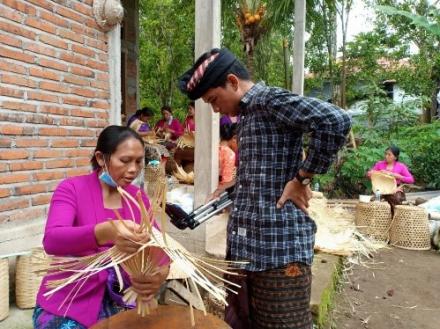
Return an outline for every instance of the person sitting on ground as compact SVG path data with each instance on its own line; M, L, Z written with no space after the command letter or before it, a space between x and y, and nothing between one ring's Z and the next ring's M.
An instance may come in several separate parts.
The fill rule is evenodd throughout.
M132 255L140 246L137 242L145 242L149 240L148 232L140 230L141 212L134 206L132 212L117 190L118 185L134 197L140 190L145 206L150 207L149 200L143 191L131 184L144 166L144 145L140 136L130 128L112 125L105 128L98 137L97 144L91 163L94 172L85 175L67 178L58 185L54 193L50 204L43 241L44 250L50 255L70 257L92 255L114 246L121 252ZM98 272L82 282L79 289L74 283L62 288L49 297L45 296L48 280L65 279L69 274L48 274L43 280L38 293L33 316L33 325L35 329L67 328L83 329L91 327L101 319L107 318L134 305L125 303L120 294L116 271L112 268ZM131 277L121 269L125 288L130 285L145 301L153 298L168 275L169 269L169 260L159 262L163 269L156 274L136 277ZM119 212L124 221L116 220L115 209Z
M186 132L195 132L195 102L189 102L187 110L188 110L187 115L185 119L183 125L185 133Z
M153 111L149 107L145 107L140 110L136 111L136 113L131 117L127 123L128 128L129 127L135 131L142 137L151 134L151 129L148 122L154 115Z
M401 186L402 183L411 184L415 181L407 166L403 163L399 161L400 148L394 146L389 146L385 151L385 159L377 162L368 172L367 175L370 179L372 174L372 173L376 171L384 173L394 177L396 181L397 187L397 191L393 194L381 196L391 205L393 211L396 204L397 205L402 204L406 199L404 192Z
M164 106L161 108L162 118L156 123L155 128L156 132L159 137L169 141L175 142L183 133L183 128L181 124L178 119L174 118L172 114L172 110L170 106Z
M237 147L236 134L236 124L225 124L220 126L220 134L219 157L219 167L220 185L224 184L229 183L234 180L236 173L236 151Z

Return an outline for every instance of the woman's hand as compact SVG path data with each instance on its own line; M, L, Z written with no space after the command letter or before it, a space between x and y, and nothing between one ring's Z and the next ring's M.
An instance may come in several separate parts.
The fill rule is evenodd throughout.
M312 193L311 189L309 185L304 185L295 179L293 179L287 183L280 198L277 203L277 208L279 209L283 207L286 201L290 200L300 209L307 214L308 214L307 208L309 207L309 201L312 197Z
M133 290L146 302L151 300L156 294L167 277L169 272L169 266L160 268L162 269L154 275L149 275L133 276L130 278L131 280Z

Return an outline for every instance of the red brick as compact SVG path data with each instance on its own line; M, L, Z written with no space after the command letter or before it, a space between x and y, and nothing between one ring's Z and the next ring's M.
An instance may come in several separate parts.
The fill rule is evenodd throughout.
M94 98L107 99L111 98L110 97L110 95L109 91L99 90L97 90L95 94ZM135 100L134 101L135 103Z
M39 206L41 207L32 207L30 208L13 211L10 214L4 213L0 215L0 223L3 222L3 223L8 222L12 222L16 223L20 221L26 221L37 218L42 218L46 217L46 209L47 208Z
M65 29L61 29L57 32L60 37L68 39L82 44L84 43L84 36L76 33L70 30Z
M73 9L89 17L92 16L92 10L91 6L76 2L73 6Z
M21 51L12 50L4 47L0 46L0 57L5 57L13 59L19 61L30 63L34 63L35 61L35 56L28 54L26 54ZM1 25L0 28L1 30Z
M24 159L28 158L29 154L26 150L19 150L12 149L8 150L2 150L0 153L0 160L11 160Z
M28 123L45 124L50 125L54 125L56 122L56 118L55 118L52 116L37 114L32 114L24 117L24 122Z
M105 109L109 109L110 107L110 105L108 101L95 100L91 102L90 107L95 108Z
M68 150L65 152L65 156L68 157L87 157L89 160L91 156L93 151L92 149L74 149L72 150Z
M76 109L72 109L70 114L72 115L70 116L84 117L89 118L93 118L94 116L94 112L90 110Z
M64 117L60 119L60 125L65 126L79 126L83 127L84 125L84 120L82 119L66 117Z
M25 13L30 15L35 16L36 12L36 11L35 7L29 5L19 1L15 0L2 0L2 4L3 4L14 9L15 9L20 12Z
M54 180L58 180L65 177L63 176L65 176L63 171L44 171L40 172L37 172L33 174L33 179L39 181Z
M9 198L0 201L0 212L12 210L17 209L25 208L29 206L29 199L17 198Z
M1 82L7 84L14 85L23 86L31 88L35 88L38 86L36 81L17 75L15 75L3 74L1 78Z
M0 126L0 133L6 135L19 135L23 134L24 129L25 128L14 125L3 125L5 126Z
M18 98L23 98L24 94L24 92L15 88L3 87L0 86L0 96L6 96Z
M63 151L59 150L45 149L40 149L33 152L33 157L34 159L43 158L59 158L63 156Z
M11 163L10 166L11 171L16 171L35 170L41 169L43 168L43 164L42 162L34 161L29 161L27 162Z
M54 7L53 3L47 0L27 0L27 1L32 3L36 5L46 9L50 11L53 11Z
M35 40L36 36L36 33L28 29L23 25L12 23L9 21L5 22L0 20L0 30L3 31L8 32L14 35L19 35L32 40Z
M108 121L106 120L99 120L95 119L93 120L87 120L86 122L86 126L92 128L103 128L107 126L108 125Z
M76 139L61 139L59 140L52 140L51 145L52 148L71 148L78 147L79 145L79 141Z
M85 20L85 24L89 27L100 31L100 29L97 24L95 20L96 19L88 18ZM102 37L101 35L105 36L105 34L101 32L98 36L99 38L103 38Z
M79 167L83 166L90 165L90 157L86 157L88 158L76 158L75 161L76 166Z
M98 56L98 60L102 62L107 62L108 60L108 55L105 53L99 53Z
M30 147L47 147L49 143L48 144L48 140L43 139L39 138L40 139L30 138L18 138L16 141L16 147L21 147L25 148Z
M69 88L65 85L58 82L54 82L42 81L41 83L40 81L39 87L42 89L52 91L63 93L67 93L69 92Z
M0 191L0 198L2 198L7 197L11 195L10 190L8 189L1 188Z
M22 13L16 11L9 8L2 8L0 11L0 17L3 17L9 20L11 20L17 22L21 22L24 16Z
M46 69L42 69L35 67L30 67L29 71L30 75L35 76L40 78L58 81L62 80L61 79L61 75L58 73L53 72Z
M74 94L85 97L90 98L95 98L96 96L96 90L83 88L76 87L72 87L71 89L71 93Z
M21 40L14 37L9 36L4 34L0 34L0 44L4 44L12 46L17 48L21 48L22 46L22 42Z
M81 140L80 145L82 147L95 147L96 145L97 140L95 139L83 139L85 140Z
M37 108L36 105L33 105L28 103L20 102L4 101L1 105L2 108L13 110L17 110L25 112L36 112Z
M98 112L96 112L96 118L104 119L108 119L109 117L109 116L108 112L102 111ZM109 121L107 120L106 120L107 122Z
M108 91L110 87L109 85L109 81L92 81L91 84L92 87L105 90Z
M76 75L87 77L94 77L94 73L92 70L75 66L73 66L70 68L70 72Z
M68 130L64 128L50 127L47 128L40 128L39 131L39 135L42 136L67 136L68 134Z
M94 60L89 59L87 62L87 66L97 70L104 71L104 72L109 70L108 65L106 63L102 63Z
M89 162L87 167L71 169L66 172L67 177L70 177L82 175L89 173L90 173L90 164Z
M91 82L88 80L87 79L78 77L71 74L66 74L64 77L63 81L66 83L78 85L83 86L90 86Z
M10 171L9 170L9 166L5 163L0 163L0 172Z
M49 35L40 35L39 37L39 41L53 46L59 48L64 49L68 49L68 43L57 37L47 36Z
M73 161L70 159L64 159L62 160L51 160L47 161L45 167L48 169L59 168L63 168L72 167L73 165Z
M66 52L62 52L59 57L61 60L80 65L84 66L87 64L87 60L84 57L76 55L73 53Z
M86 38L86 45L95 48L99 49L105 52L109 51L108 50L108 45L104 42L102 42L92 38L88 38L87 40Z
M35 28L49 33L51 34L55 34L56 30L56 27L53 25L43 20L37 19L33 17L29 17L26 19L24 24Z
M42 105L40 108L40 112L45 113L55 114L62 115L69 115L70 111L70 110L60 106L52 105Z
M28 99L34 100L38 100L47 102L58 103L58 96L48 94L44 93L36 92L27 92Z
M45 55L51 57L56 57L56 52L54 48L52 48L45 46L41 44L31 43L25 43L23 49L29 51L36 53Z
M43 59L43 58L39 60L39 64L40 66L52 68L60 71L64 71L67 72L68 70L68 66L65 64L58 62L60 61L55 60Z
M15 63L9 62L0 58L0 71L6 71L18 73L22 74L26 74L27 70L26 67L23 66Z
M97 31L88 27L84 25L78 24L72 22L70 26L71 30L78 34L95 38L97 34Z
M87 103L87 99L79 98L81 97L68 96L64 96L63 98L62 96L63 104L67 104L79 106L85 106Z
M48 193L44 194L40 194L36 196L31 199L32 206L35 206L49 204L50 201L52 196L52 193Z
M45 11L40 11L39 16L42 20L51 22L52 23L58 26L67 28L69 26L69 22L68 20L57 15L51 12L49 13Z
M84 129L69 129L69 135L72 136L95 136L95 132L93 130L82 128Z
M96 56L96 52L95 51L91 49L80 45L74 44L72 46L72 50L75 52L85 55L88 57L93 58Z
M15 188L15 193L14 193L16 196L33 194L45 192L47 191L46 186L45 184L33 184L24 186L16 187Z
M8 184L25 182L29 181L29 177L30 178L28 174L13 174L7 173L9 174L4 174L0 176L0 184Z
M12 139L3 137L0 137L0 146L1 148L10 147L11 145Z
M76 21L80 23L83 23L84 19L84 16L75 11L62 6L57 6L56 9L56 13L61 15L62 16L69 18Z

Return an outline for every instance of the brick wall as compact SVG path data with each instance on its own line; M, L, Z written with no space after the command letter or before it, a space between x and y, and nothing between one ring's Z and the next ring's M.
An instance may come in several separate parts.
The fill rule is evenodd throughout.
M0 224L24 222L44 218L51 193L62 178L90 171L89 159L99 133L108 123L109 113L109 96L108 51L106 34L99 30L92 15L92 0L66 0L60 1L38 0L1 0L0 5Z

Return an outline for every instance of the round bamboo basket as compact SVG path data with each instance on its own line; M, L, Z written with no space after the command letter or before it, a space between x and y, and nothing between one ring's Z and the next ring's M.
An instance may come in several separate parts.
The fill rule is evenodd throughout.
M377 202L363 203L359 202L356 208L355 222L358 229L361 233L365 234L374 239L378 241L388 242L389 238L389 232L392 219L391 214L391 208L389 204L385 202Z
M431 248L428 215L425 209L416 206L398 205L395 208L395 212L392 226L390 232L390 243L395 246L400 248L412 250L428 250Z
M15 291L16 295L16 304L18 308L24 309L31 308L35 307L36 299L37 294L42 280L42 276L34 273L36 267L35 263L35 259L44 257L44 251L40 248L36 248L29 254L17 256L16 269L16 287Z
M0 261L0 321L6 318L9 314L9 263L8 258L1 258Z

